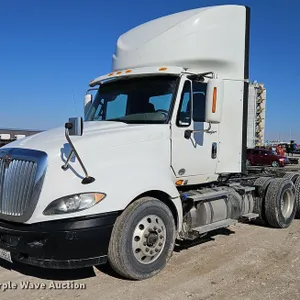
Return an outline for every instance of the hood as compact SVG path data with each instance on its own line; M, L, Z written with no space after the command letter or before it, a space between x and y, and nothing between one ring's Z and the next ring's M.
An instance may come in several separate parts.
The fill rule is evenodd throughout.
M138 143L145 141L155 140L169 138L168 131L169 130L162 130L162 126L166 129L170 125L164 124L127 124L122 122L104 121L93 121L91 122L84 122L83 135L81 136L71 136L71 139L77 149L85 149L84 152L93 147L104 149L123 146L127 144ZM65 136L65 127L59 127L36 134L10 143L2 148L18 148L33 149L43 151L47 153L49 157L60 156L62 149L65 149L68 153L70 148Z

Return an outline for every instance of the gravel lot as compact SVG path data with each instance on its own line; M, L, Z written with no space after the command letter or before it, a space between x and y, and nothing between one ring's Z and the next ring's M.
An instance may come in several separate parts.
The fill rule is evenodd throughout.
M67 271L50 271L19 265L13 266L4 262L0 262L0 299L75 299L118 299L122 300L147 299L179 299L232 299L254 300L261 299L276 299L285 300L300 299L300 220L295 220L288 229L274 229L248 224L238 224L225 230L218 231L200 243L193 245L186 245L177 248L166 269L157 276L145 281L135 282L118 278L108 267L95 268ZM20 285L27 283L34 284L42 284L31 289L26 289ZM53 288L54 284L69 284L70 288ZM73 284L84 284L83 289L72 289ZM10 284L9 290L3 290Z

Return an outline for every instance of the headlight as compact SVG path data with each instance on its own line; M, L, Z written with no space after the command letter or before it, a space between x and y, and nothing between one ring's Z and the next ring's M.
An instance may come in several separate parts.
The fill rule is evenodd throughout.
M50 203L43 213L45 215L50 215L70 213L79 211L87 209L95 205L105 198L106 196L105 194L101 193L84 193L82 194L71 195L69 196L63 197L54 201Z

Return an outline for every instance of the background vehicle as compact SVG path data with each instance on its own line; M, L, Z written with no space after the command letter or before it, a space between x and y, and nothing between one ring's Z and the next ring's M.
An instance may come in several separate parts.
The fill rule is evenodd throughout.
M172 255L175 241L196 239L213 230L260 217L274 228L287 228L298 212L300 178L298 173L276 174L272 173L248 174L246 167L247 121L249 70L249 47L250 13L249 8L237 5L208 7L182 12L150 21L127 32L118 39L111 72L96 78L90 82L90 87L85 97L85 122L80 118L71 118L63 127L54 129L11 143L0 149L0 204L0 257L9 261L15 261L48 268L78 268L109 262L116 272L127 278L141 280L153 276L162 270ZM97 90L95 98L91 96L90 89Z
M290 163L288 158L283 156L277 155L275 151L272 151L264 149L256 148L252 148L254 149L247 149L247 163L254 166L257 165L263 165L277 167L282 167Z

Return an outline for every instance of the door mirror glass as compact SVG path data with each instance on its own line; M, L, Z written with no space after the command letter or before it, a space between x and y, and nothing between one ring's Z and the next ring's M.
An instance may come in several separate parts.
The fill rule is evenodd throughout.
M217 79L209 79L208 83L207 84L207 88L205 102L205 121L211 123L216 123L216 124L221 122L222 114L223 103L224 97L223 92L224 94L224 84L223 80Z
M83 118L81 117L76 117L72 118L69 118L69 119L68 123L65 124L65 128L67 128L70 136L81 136L83 133Z

